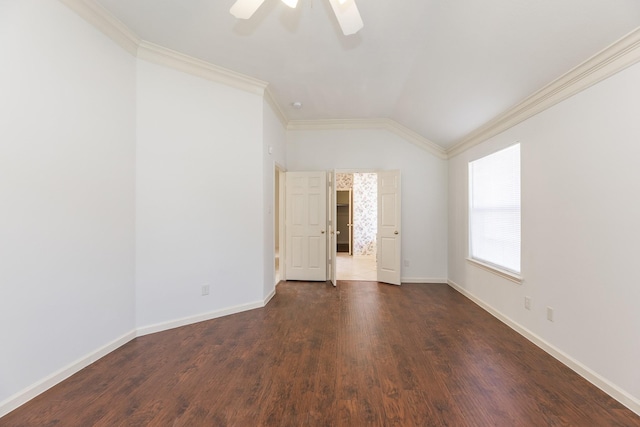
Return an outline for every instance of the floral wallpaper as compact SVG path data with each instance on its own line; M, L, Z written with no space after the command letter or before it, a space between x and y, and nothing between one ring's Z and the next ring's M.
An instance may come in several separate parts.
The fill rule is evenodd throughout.
M353 251L354 255L367 255L376 256L377 219L377 174L373 173L353 173L353 230L354 236Z
M336 173L336 191L347 191L353 187L353 174L349 173Z

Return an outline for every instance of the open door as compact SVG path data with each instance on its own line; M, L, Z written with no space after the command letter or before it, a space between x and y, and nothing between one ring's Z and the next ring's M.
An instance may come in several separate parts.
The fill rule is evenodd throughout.
M348 193L348 199L349 203L348 210L348 225L347 223L348 231L348 251L349 255L353 255L353 188L349 188Z
M328 176L329 180L328 190L329 192L328 217L329 241L328 260L330 275L330 280L334 287L337 286L336 278L337 272L337 237L339 232L337 228L337 196L336 183L335 179L336 175L335 170L329 172Z
M286 172L286 209L285 213L286 223L286 280L321 281L327 281L327 237L326 233L327 221L327 175L325 171L319 172Z
M378 175L378 222L377 245L377 281L397 285L401 285L401 200L400 171L380 171Z

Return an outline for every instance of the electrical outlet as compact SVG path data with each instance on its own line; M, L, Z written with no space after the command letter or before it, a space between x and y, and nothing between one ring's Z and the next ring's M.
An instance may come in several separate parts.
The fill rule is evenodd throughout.
M404 261L404 266L406 267L410 267L410 260L406 259Z
M526 310L531 310L531 304L532 302L531 297L525 296L524 305Z
M550 307L547 307L547 320L551 322L555 321L554 320L554 309Z
M203 285L201 290L202 292L202 296L203 296L209 295L209 285Z

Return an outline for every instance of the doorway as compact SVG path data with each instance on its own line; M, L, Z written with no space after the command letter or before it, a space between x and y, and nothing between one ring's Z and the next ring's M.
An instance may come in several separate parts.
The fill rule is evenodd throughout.
M378 190L377 173L365 172L350 172L346 173L336 172L336 280L345 280L377 281L377 227L378 203L377 196Z
M280 175L279 183L280 191L279 216L285 218L280 223L279 270L281 280L320 281L330 281L336 287L338 265L336 232L337 204L336 171L287 172ZM354 277L340 280L370 280L397 285L401 285L401 193L400 170L383 170L375 172L351 172L353 179L370 179L365 186L376 189L376 193L368 192L368 209L359 209L355 191L353 207L353 239L351 260L359 261L360 256L368 257L369 265L375 266L376 276ZM358 241L358 216L368 212L368 219L360 222L362 226L374 237Z

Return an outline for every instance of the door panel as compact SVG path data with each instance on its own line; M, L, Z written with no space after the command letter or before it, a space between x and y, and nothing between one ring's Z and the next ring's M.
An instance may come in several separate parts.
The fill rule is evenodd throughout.
M291 258L291 262L290 264L291 268L302 268L303 264L302 257L303 259L303 238L298 236L293 237L290 249Z
M378 173L378 221L377 250L378 255L377 264L377 269L378 281L397 285L401 285L401 202L400 171L385 171Z
M311 236L309 239L309 268L316 269L320 268L325 261L324 252L320 251L324 246L320 240L324 241L326 239L324 237L320 238L321 237Z
M328 218L330 237L329 241L328 262L330 270L330 276L329 278L334 287L337 286L337 239L339 231L337 226L338 222L337 215L337 191L335 178L337 177L334 169L333 171L329 172L329 199L328 212L329 218Z
M380 202L381 204L381 225L384 227L394 227L397 222L396 213L395 206L396 208L396 194L381 194Z
M390 271L395 270L396 250L395 252L395 240L397 240L393 238L381 237L379 243L379 248L382 255L379 260L381 270Z
M287 250L286 255L287 280L326 281L326 246L327 242L326 229L326 172L286 172L286 210L285 208Z

